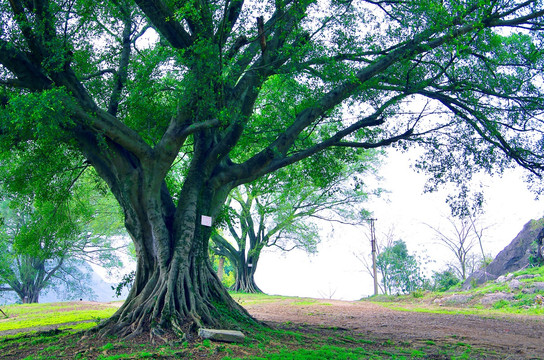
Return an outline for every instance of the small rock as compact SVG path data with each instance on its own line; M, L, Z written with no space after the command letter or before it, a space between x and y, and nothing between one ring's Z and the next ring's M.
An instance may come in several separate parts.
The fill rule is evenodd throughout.
M518 280L514 279L508 283L508 287L513 290L519 289L523 286L521 282Z
M535 282L532 284L534 289L536 290L534 291L544 291L544 282Z
M201 328L198 333L201 338L224 342L243 342L246 336L242 332L234 330L225 330L209 329L205 329Z
M493 293L485 294L483 298L480 301L482 305L492 305L496 302L502 300L511 301L514 299L514 295L500 292L496 293Z
M526 294L532 294L536 292L536 289L533 287L529 288L524 288L520 291L523 293Z
M495 281L496 283L501 284L506 282L506 278L503 274L502 276L499 276Z
M459 305L468 303L471 300L472 296L468 295L454 294L452 295L441 299L437 299L433 302L438 303L441 307L443 304L452 305Z

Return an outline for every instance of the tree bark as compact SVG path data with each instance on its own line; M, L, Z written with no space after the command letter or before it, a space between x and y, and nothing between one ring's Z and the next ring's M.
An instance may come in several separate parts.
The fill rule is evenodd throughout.
M263 292L257 285L254 279L254 275L256 271L258 262L258 258L252 257L245 258L245 254L240 254L239 258L236 264L236 278L235 283L231 289L238 292L251 293L261 293Z
M229 328L236 327L239 320L254 322L249 314L232 299L213 270L205 251L207 245L206 232L195 231L188 247L184 248L179 243L173 247L178 250L166 259L158 252L156 260L141 255L138 259L136 275L133 286L123 306L109 319L97 329L103 335L115 335L123 337L131 337L150 330L155 335L161 336L165 331L172 331L179 336L188 336L200 327L214 327ZM146 243L145 238L136 238L135 243Z
M138 255L136 273L133 285L123 306L109 319L95 329L101 336L114 335L122 337L132 337L145 332L160 337L169 332L179 336L193 336L199 327L237 328L242 323L257 323L243 308L232 299L214 271L208 256L208 243L212 228L201 224L201 215L217 215L230 189L210 189L206 174L202 172L202 165L194 165L186 178L177 206L175 206L164 181L157 181L154 169L150 171L136 162L127 169L125 174L114 178L104 171L104 175L124 211L126 228L134 243ZM193 164L206 164L196 155ZM99 163L95 163L97 170L102 170Z

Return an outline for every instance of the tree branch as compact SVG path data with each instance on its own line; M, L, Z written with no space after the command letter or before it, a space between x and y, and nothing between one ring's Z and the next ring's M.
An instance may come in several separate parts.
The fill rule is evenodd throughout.
M145 14L157 30L174 48L181 49L185 49L192 45L193 41L190 34L183 28L183 25L176 21L177 18L173 11L170 9L166 3L160 0L135 0L136 3Z

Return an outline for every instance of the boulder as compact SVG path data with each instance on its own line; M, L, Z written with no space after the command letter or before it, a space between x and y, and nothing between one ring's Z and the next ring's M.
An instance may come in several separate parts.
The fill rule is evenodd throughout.
M491 280L495 279L503 275L520 270L528 266L530 256L534 256L533 242L542 243L542 237L544 237L544 218L539 220L532 220L526 224L522 230L509 245L505 247L485 269L478 271L468 277L462 286L462 290L466 290L471 288L473 284L479 285ZM504 280L509 282L509 279Z
M535 291L544 291L544 282L534 282L532 285L533 289L535 289Z
M245 336L242 332L234 330L205 329L201 328L198 333L202 339L209 339L214 341L229 342L244 342Z

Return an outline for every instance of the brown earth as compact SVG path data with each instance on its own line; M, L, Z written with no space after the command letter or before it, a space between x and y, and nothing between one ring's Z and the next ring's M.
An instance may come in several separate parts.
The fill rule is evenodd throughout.
M275 324L305 324L315 326L343 328L366 334L370 338L414 343L430 341L458 343L462 342L478 348L490 349L506 355L511 359L544 359L544 316L502 316L498 318L482 317L474 315L460 315L438 314L392 310L382 306L367 302L352 302L328 300L318 300L311 304L302 300L286 299L269 303L241 304L257 319Z

